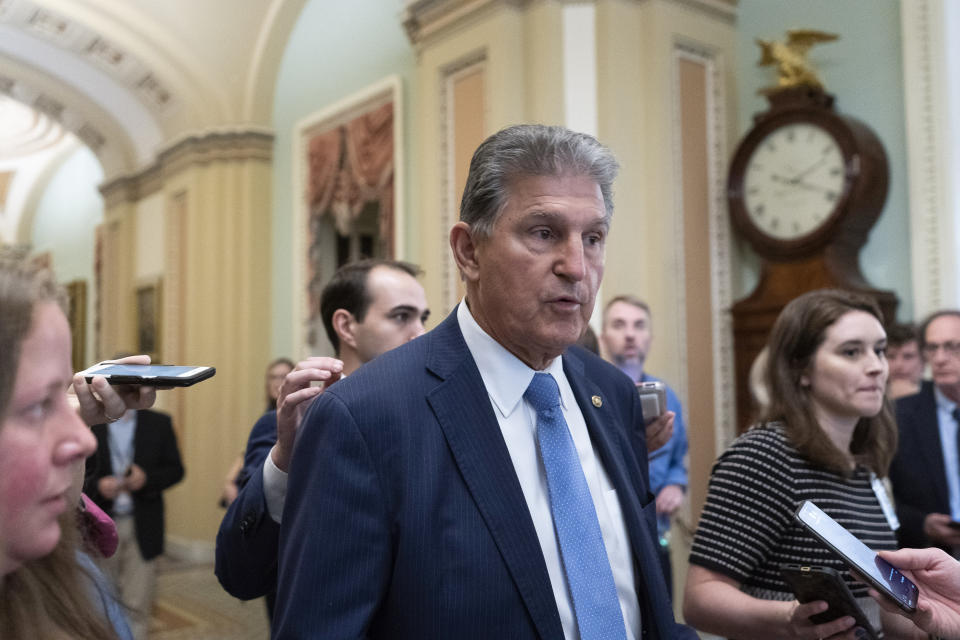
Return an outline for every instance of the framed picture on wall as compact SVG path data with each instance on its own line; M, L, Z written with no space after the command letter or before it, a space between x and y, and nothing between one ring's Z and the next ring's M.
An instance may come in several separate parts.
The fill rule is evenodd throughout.
M153 362L160 362L161 351L162 303L162 279L158 278L142 284L136 288L136 317L137 353L150 355Z
M297 124L294 133L294 170L297 201L294 229L294 276L296 312L294 316L297 353L305 355L331 352L319 313L320 294L335 270L344 264L363 258L394 258L400 256L397 230L403 228L400 213L402 174L400 163L402 148L401 84L399 77L393 76L312 114Z

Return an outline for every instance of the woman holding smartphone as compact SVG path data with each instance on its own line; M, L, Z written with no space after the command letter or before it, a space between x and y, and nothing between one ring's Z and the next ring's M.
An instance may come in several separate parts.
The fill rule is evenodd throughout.
M800 296L785 307L771 330L766 378L771 400L760 423L737 439L719 458L712 471L706 504L694 539L684 599L685 620L697 629L742 640L774 640L779 638L848 639L863 637L850 616L815 625L809 618L828 609L826 601L799 603L781 575L782 564L826 566L839 571L873 627L886 632L886 637L925 637L907 620L884 613L868 596L868 586L853 579L843 563L794 520L794 514L801 501L812 500L873 550L896 548L895 536L882 504L888 499L878 477L884 477L896 447L896 427L884 395L889 368L884 354L886 339L881 313L873 300L847 291L819 290Z
M103 378L95 378L91 386L71 373L71 332L62 308L66 299L49 272L33 269L22 259L0 253L0 638L63 638L96 640L131 637L124 618L104 585L102 575L79 545L78 506L85 458L95 451L96 441L86 423L103 422L108 411L115 415L127 407L139 408L152 405L156 391L141 388L111 389ZM67 389L74 384L79 410L68 398ZM143 361L149 358L137 357L129 361Z

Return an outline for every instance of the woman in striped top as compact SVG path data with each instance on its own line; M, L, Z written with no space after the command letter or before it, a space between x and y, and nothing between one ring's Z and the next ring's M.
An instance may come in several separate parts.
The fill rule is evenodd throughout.
M825 565L840 572L876 630L884 629L888 637L924 637L910 622L884 612L867 596L868 586L853 579L843 563L796 522L793 515L801 501L811 500L873 549L895 549L895 537L880 502L887 499L877 478L885 475L896 446L896 428L884 395L888 366L884 354L886 340L881 314L873 300L848 292L821 290L800 296L785 307L771 331L766 376L771 399L762 422L736 440L714 465L705 506L693 544L684 602L686 621L701 630L742 640L772 640L780 638L858 638L852 618L842 618L818 625L808 618L828 608L824 601L799 604L780 574L781 564Z

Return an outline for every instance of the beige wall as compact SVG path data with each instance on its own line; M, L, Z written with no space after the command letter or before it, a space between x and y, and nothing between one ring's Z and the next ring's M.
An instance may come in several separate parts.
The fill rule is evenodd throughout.
M163 278L162 361L172 363L217 366L217 376L192 388L161 392L157 407L172 413L186 471L185 480L167 493L167 533L175 550L209 559L222 513L216 506L225 472L240 453L251 426L263 409L263 396L248 391L263 387L262 371L270 356L268 341L272 311L269 305L271 226L268 214L271 188L270 139L259 134L225 134L193 138L163 154L157 165L139 176L105 186L108 228L116 227L106 243L108 277L104 295L106 309L134 309L134 290L139 277ZM132 344L135 318L131 310L105 322L101 338L108 351L121 344Z
M448 242L449 229L457 219L460 194L451 183L457 156L452 142L457 123L450 112L448 80L464 67L483 62L483 137L507 125L525 120L524 14L513 6L495 3L475 16L446 31L429 35L416 45L419 51L417 94L411 98L419 115L420 140L412 140L418 160L411 170L413 188L420 191L419 227L421 231L420 254L410 257L424 268L423 282L431 309L441 318L457 303L458 279L450 254ZM462 111L457 119L466 117Z

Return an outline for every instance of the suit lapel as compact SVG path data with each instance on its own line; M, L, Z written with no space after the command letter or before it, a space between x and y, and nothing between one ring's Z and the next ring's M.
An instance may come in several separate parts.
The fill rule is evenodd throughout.
M140 428L146 420L147 412L138 409L135 414L134 435L134 444L133 461L143 468L142 458L151 448L148 442L152 429L148 428Z
M426 396L442 429L453 457L511 575L541 638L563 637L563 633L551 585L532 520L498 423L477 367L464 342L457 322L455 309L442 324L429 334L431 349L428 359L428 369L444 380Z
M618 426L602 389L584 375L583 363L576 354L568 350L564 355L564 369L588 428L592 443L616 492L629 539L634 560L636 588L646 639L669 637L660 627L661 621L653 612L669 610L670 603L657 602L666 597L666 587L663 582L659 561L655 554L657 541L653 538L651 526L641 511L639 498L647 495L648 489L640 468L641 461L628 462L625 454L633 446L623 438L625 429L630 429L631 425ZM593 400L598 396L600 406Z

